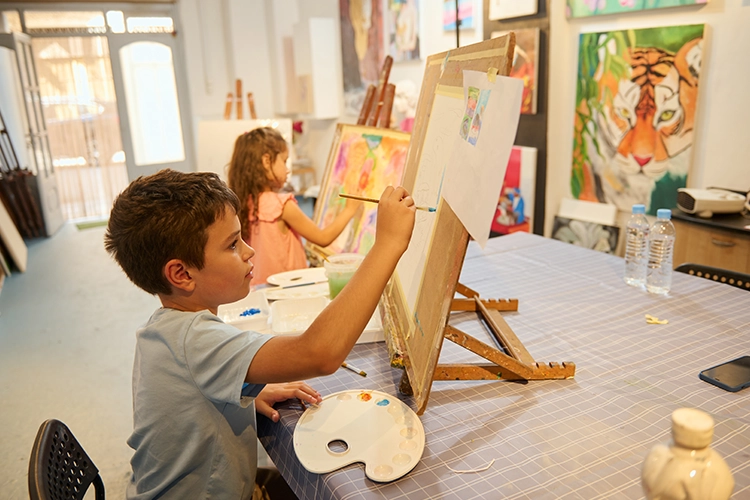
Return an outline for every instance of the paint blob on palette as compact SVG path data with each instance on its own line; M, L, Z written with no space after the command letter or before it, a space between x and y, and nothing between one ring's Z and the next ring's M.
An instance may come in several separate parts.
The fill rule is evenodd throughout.
M416 413L394 396L378 391L349 390L328 395L317 407L309 407L300 418L294 432L294 446L298 459L308 471L320 474L330 472L357 462L364 462L366 477L377 482L389 482L404 476L416 466L423 454L425 442L424 429Z

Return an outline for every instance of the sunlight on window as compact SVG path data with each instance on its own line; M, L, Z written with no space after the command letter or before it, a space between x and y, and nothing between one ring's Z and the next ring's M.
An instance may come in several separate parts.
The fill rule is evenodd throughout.
M146 165L183 161L185 156L176 84L170 47L154 42L135 42L120 49L120 55L130 128L133 144L135 165Z
M37 33L104 33L106 30L104 14L100 11L33 11L24 11L24 15L27 31L32 34Z
M108 11L106 14L107 22L109 26L113 33L125 33L125 25L124 16L122 11Z
M127 22L128 33L170 33L174 32L173 19L170 17L128 17Z
M15 10L8 10L0 13L4 19L7 24L8 32L22 32L22 29L19 12ZM1 18L0 22L2 22Z

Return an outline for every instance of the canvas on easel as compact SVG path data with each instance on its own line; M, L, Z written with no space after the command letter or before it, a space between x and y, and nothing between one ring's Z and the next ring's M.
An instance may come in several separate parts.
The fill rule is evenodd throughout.
M464 93L464 71L483 72L488 80L495 74L507 76L510 71L515 40L514 33L508 35L428 57L402 184L414 197L416 204L438 207L435 213L417 213L414 231L409 248L402 258L382 297L383 322L393 366L399 354L408 379L408 385L415 398L418 414L422 414L426 408L433 380L503 378L508 379L569 378L574 372L574 366L536 363L499 315L498 310L514 310L518 302L481 300L475 292L457 283L468 244L468 229L448 202L443 183L447 164L456 150L456 137L466 116L466 97ZM460 303L464 310L475 310L482 313L488 323L496 326L498 342L509 355L479 341L447 325L457 289L468 297ZM486 365L440 366L438 360L444 337L491 361ZM446 185L454 191L455 175ZM501 176L496 187L499 192L502 181ZM517 103L520 110L520 83Z
M338 124L329 155L320 192L316 204L313 220L319 227L326 227L344 207L346 201L338 196L342 193L378 199L388 185L396 186L401 184L411 134L389 129L358 125ZM355 253L366 254L374 243L377 204L365 204L339 236L331 244L324 248L308 242L306 248L308 255L312 261L337 253Z

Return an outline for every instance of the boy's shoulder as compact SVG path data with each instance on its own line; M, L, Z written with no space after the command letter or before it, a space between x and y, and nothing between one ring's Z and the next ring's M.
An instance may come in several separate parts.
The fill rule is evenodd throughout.
M154 335L168 337L174 337L178 335L187 333L189 330L197 328L201 329L232 330L237 330L234 327L225 323L219 318L208 310L194 311L183 311L166 307L163 307L156 310L145 324L138 331L139 336L144 334L152 336Z

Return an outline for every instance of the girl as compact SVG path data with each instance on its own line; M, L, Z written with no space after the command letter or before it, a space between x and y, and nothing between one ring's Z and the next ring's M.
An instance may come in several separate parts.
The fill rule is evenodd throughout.
M362 202L347 199L344 210L338 214L330 225L321 229L299 208L293 193L277 193L286 182L288 174L286 164L289 154L286 142L278 131L267 127L262 127L243 134L237 138L228 171L228 185L237 195L241 201L239 216L242 229L242 237L256 252L252 259L254 266L252 284L256 285L266 283L268 277L276 273L308 267L301 237L324 248L335 240L355 214Z

